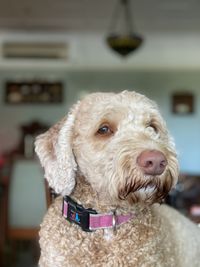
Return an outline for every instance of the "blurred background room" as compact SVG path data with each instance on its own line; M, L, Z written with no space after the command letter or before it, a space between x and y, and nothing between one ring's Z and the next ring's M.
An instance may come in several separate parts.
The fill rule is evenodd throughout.
M53 199L54 194L45 183L42 169L34 153L34 140L37 135L43 132L65 115L73 103L90 92L109 91L134 90L146 95L157 102L168 125L169 130L174 137L180 161L180 180L176 188L169 195L167 202L189 217L196 223L200 223L200 0L109 0L72 0L27 0L0 0L0 164L0 267L36 267L39 255L38 238L38 229L46 210Z

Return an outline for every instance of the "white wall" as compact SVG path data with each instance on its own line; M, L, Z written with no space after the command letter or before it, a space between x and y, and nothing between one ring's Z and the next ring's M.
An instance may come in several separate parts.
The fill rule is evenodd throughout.
M157 102L163 115L166 120L171 133L175 138L179 155L181 167L181 171L195 173L200 173L200 140L199 136L200 130L200 93L199 89L200 83L200 71L119 71L85 71L54 72L45 72L41 73L26 71L11 72L1 73L0 80L1 88L0 123L1 127L0 131L1 151L12 147L17 143L19 136L19 125L34 119L38 119L49 124L53 124L66 113L72 103L78 99L81 94L93 91L118 91L126 89L135 90L146 95ZM64 103L57 105L26 105L14 106L5 104L3 100L3 95L4 83L7 78L14 77L20 77L20 75L27 78L36 77L47 77L64 80L65 88L65 92ZM172 114L171 109L171 99L172 93L179 91L189 91L193 93L195 97L195 112L191 115L180 116Z
M111 52L105 43L104 35L88 33L82 34L36 34L0 33L0 44L6 40L24 40L28 41L41 40L46 41L50 40L57 41L63 40L69 42L69 57L67 61L48 61L5 60L0 56L0 144L0 152L10 149L18 142L19 136L19 125L27 122L33 119L39 119L50 124L54 123L67 112L70 105L77 99L79 95L89 91L118 91L124 89L134 89L145 94L151 98L157 101L172 133L175 138L180 156L181 170L196 173L200 173L200 140L199 136L200 130L200 93L199 89L200 83L200 36L192 34L187 35L181 34L177 35L167 34L153 34L149 33L145 34L145 43L140 49L127 59L123 59ZM64 102L59 105L27 105L13 106L4 104L4 88L5 80L12 79L22 79L45 78L52 80L60 80L64 82L65 90ZM181 90L193 92L195 96L195 114L188 116L173 116L171 112L171 93Z

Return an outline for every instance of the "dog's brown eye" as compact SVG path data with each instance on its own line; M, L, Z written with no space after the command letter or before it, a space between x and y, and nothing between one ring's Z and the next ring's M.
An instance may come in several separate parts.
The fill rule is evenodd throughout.
M100 127L97 132L99 135L107 135L112 134L112 130L108 127L110 126L104 125Z

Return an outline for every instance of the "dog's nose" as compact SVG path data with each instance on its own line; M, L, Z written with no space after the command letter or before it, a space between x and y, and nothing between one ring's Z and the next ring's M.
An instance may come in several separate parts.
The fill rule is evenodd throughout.
M139 155L137 159L137 163L142 170L143 170L144 174L151 175L159 175L163 173L167 164L167 162L166 158L163 153L157 150L145 150Z

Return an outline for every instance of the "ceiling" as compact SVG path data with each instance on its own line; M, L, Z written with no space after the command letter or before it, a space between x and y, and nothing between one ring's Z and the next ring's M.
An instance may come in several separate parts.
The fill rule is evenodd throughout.
M108 31L111 17L118 1L114 0L0 0L0 29L7 30L57 31L74 31L80 32L91 31L104 32ZM200 32L200 0L131 0L132 13L136 30L140 32L156 31L163 32L175 32L179 31L184 32Z

